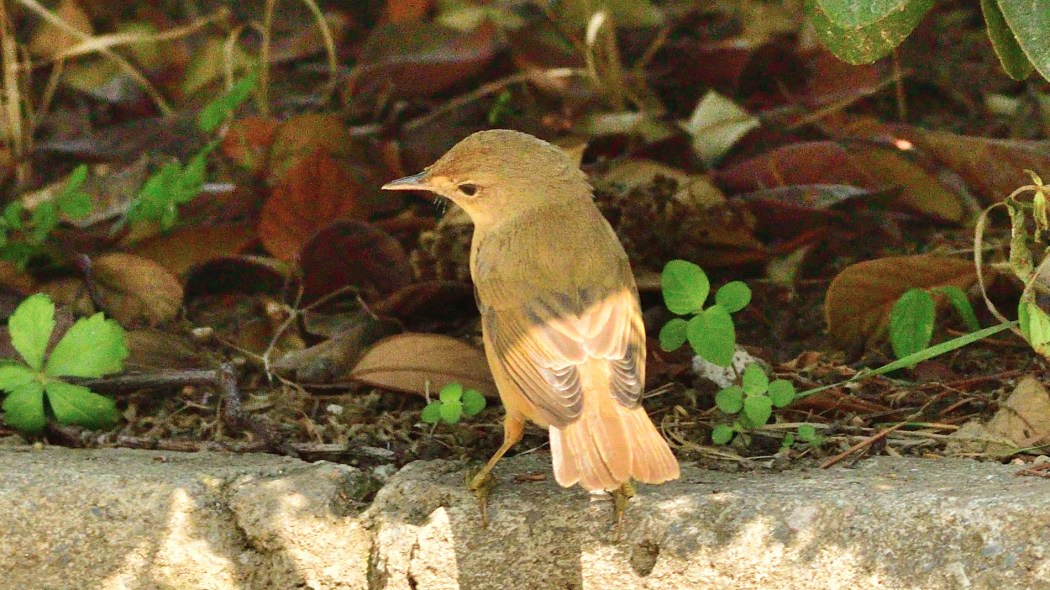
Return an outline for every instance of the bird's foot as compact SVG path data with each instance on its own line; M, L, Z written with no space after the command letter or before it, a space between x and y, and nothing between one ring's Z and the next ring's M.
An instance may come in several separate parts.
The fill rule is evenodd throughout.
M628 481L622 484L620 488L610 491L613 499L616 519L616 541L620 543L624 517L628 502L635 494L635 487Z
M488 522L487 503L487 499L490 493L496 484L496 480L491 474L490 470L482 470L481 472L473 473L468 472L467 477L468 481L467 485L467 489L475 494L479 501L482 520L482 527L487 527Z

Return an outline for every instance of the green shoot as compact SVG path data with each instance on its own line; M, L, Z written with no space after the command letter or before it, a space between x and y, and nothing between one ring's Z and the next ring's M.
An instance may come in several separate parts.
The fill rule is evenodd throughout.
M672 260L666 264L662 274L662 290L666 306L672 313L692 317L671 319L661 330L659 337L661 348L667 351L674 351L688 341L696 354L716 365L726 367L730 365L736 348L734 325L730 314L742 310L751 300L751 291L744 283L737 281L726 284L715 293L715 303L706 308L703 307L710 293L710 283L702 269L695 264L682 260Z
M481 412L486 406L486 398L474 389L464 389L461 384L453 382L444 386L440 391L438 400L431 401L424 409L421 416L422 421L433 424L442 421L451 424L458 423L463 416L474 416Z

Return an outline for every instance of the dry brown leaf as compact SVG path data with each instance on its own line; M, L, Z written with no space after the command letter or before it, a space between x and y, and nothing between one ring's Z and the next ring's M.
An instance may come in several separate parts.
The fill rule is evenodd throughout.
M275 360L271 366L272 370L282 373L293 373L299 383L325 383L331 381L334 376L345 372L346 367L354 366L361 357L366 348L383 338L401 332L400 324L395 320L382 319L363 313L354 321L348 321L330 338L318 344L302 349L289 351Z
M496 398L497 392L483 351L460 340L445 335L414 333L406 333L382 340L369 350L347 376L351 379L370 385L387 389L424 395L429 391L433 396L445 385L452 382L458 382L466 388L476 389L487 397Z
M880 190L897 186L900 190L896 205L944 221L961 222L967 213L961 196L954 192L937 177L909 158L910 154L896 149L830 141L813 141L786 145L717 171L716 177L722 187L739 192L748 192L776 187L817 184L834 184L849 185L872 190Z
M225 156L240 166L249 170L254 174L258 174L264 170L269 152L279 125L278 121L271 118L256 115L252 115L232 121L222 140L221 151Z
M367 186L368 180L357 168L346 161L318 152L314 157L302 160L298 166L287 171L284 182L274 188L272 194L264 205L259 222L259 237L268 251L279 259L287 261L294 260L302 247L317 230L336 220L355 219L367 219L370 208L361 199L362 190Z
M29 43L29 53L35 57L47 58L58 54L75 46L80 42L78 38L64 31L58 26L47 21L42 21L35 31ZM54 14L64 23L74 29L90 35L94 32L88 16L75 0L63 0L54 10Z
M183 300L183 289L178 279L160 264L137 255L122 253L108 253L92 260L92 275L105 308L117 321L126 326L143 323L153 325L173 319L177 314Z
M953 257L929 255L891 257L857 263L844 269L832 282L828 288L824 308L825 316L831 335L838 344L849 351L859 351L864 347L876 344L885 334L890 310L902 294L913 287L926 289L942 286L955 286L965 291L975 283L976 276L973 262Z
M290 118L281 123L274 131L270 132L265 129L265 124L261 125L261 140L271 140L268 171L271 184L280 184L286 180L285 176L289 171L299 167L304 160L313 158L317 153L349 161L365 161L365 155L358 147L345 124L335 115L309 113Z
M209 356L207 349L184 334L151 328L125 331L125 340L129 355L124 362L125 368L130 371L147 371L210 368L215 365L214 359Z
M1027 447L1044 444L1050 436L1050 393L1036 377L1029 375L1019 381L1014 390L1000 406L999 410L988 423L988 430L997 435L1008 437L1019 447Z
M175 275L180 276L196 265L221 257L233 256L240 253L255 237L256 232L254 227L247 223L232 223L209 226L196 225L180 227L168 233L159 234L134 244L131 248L132 252L162 265Z

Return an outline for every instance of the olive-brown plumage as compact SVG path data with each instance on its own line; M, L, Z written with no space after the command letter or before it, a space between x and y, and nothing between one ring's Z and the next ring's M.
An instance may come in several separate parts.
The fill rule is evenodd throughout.
M481 317L486 355L506 411L504 443L474 481L477 485L505 452L521 438L526 419L549 430L555 480L565 488L578 483L588 490L615 490L632 480L658 484L679 477L678 462L640 404L644 384L645 338L635 282L625 253L615 234L593 202L592 191L585 176L563 151L530 135L508 130L489 130L468 136L422 173L387 184L383 188L429 190L456 202L475 222L470 262Z

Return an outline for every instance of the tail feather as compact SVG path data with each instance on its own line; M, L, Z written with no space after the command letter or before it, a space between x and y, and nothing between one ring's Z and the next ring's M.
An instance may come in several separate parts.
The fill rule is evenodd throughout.
M642 407L626 408L602 388L585 387L583 413L577 420L560 428L552 426L549 430L555 479L565 488L577 483L589 490L614 490L631 479L644 483L662 483L679 477L679 466L668 445Z

